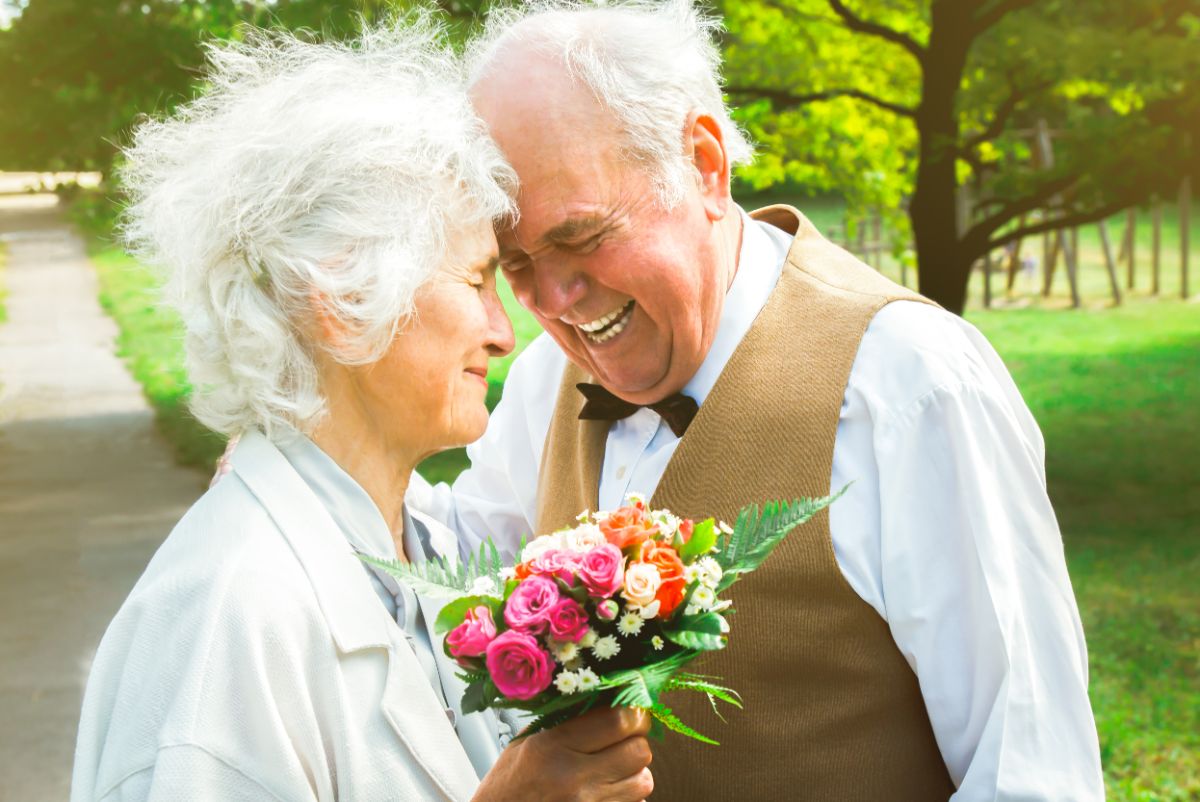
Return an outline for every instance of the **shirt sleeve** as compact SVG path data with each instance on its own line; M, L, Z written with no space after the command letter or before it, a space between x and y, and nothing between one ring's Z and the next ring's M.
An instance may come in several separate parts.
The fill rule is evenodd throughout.
M1041 435L995 354L978 333L960 328L945 334L945 341L921 358L934 363L928 388L899 408L875 409L873 439L879 497L878 595L895 642L916 673L939 747L958 790L953 800L1102 800L1104 795L1097 734L1087 694L1087 658L1083 631L1066 567L1060 533L1045 487Z
M513 363L500 401L491 416L484 436L466 449L471 464L451 486L443 482L434 486L414 473L406 498L407 504L458 532L461 550L474 551L489 536L507 557L514 556L521 539L535 532L538 470L566 359L549 337L543 333Z
M230 802L252 802L282 800L265 786L229 762L198 746L191 744L180 744L160 748L154 764L125 778L101 798L100 802L156 802L160 800L201 799L226 800Z

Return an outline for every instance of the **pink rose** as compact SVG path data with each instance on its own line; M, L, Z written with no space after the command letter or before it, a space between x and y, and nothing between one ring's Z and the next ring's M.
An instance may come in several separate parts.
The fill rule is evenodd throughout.
M623 585L624 558L620 549L612 544L606 543L589 551L582 559L578 568L578 576L592 597L606 598L615 594Z
M550 549L535 557L529 564L529 569L532 573L558 577L569 584L573 584L575 578L574 574L578 567L579 561L579 556L569 551L560 549Z
M486 665L491 678L501 694L511 699L528 700L538 695L551 685L554 666L552 658L533 636L516 630L508 630L491 641L486 650Z
M549 613L549 628L554 639L561 641L568 641L578 643L585 635L589 629L587 613L581 604L570 598L563 598Z
M481 605L468 611L463 623L449 632L446 639L449 650L455 658L477 657L485 653L488 645L496 636L496 627L489 607Z
M511 628L534 634L541 634L546 630L551 609L558 603L560 596L557 586L551 578L535 574L521 582L513 591L505 604L504 619Z

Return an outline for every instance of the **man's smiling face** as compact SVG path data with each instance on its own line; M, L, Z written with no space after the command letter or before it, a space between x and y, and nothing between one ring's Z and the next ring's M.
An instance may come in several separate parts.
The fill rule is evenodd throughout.
M652 403L682 388L698 369L714 339L730 274L720 269L714 233L716 221L701 199L695 181L685 181L684 199L669 211L658 205L648 168L628 161L619 147L621 139L612 117L586 92L565 79L561 69L535 59L510 69L497 70L473 89L474 104L520 178L519 219L515 227L498 232L502 266L518 300L532 312L569 357L614 393L636 403ZM680 124L680 145L684 147L684 126Z

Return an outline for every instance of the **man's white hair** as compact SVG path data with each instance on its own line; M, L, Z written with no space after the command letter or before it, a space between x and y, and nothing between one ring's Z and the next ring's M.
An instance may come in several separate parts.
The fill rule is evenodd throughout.
M694 110L713 116L720 126L731 164L748 163L753 155L751 144L731 119L720 90L720 51L713 39L722 24L698 10L690 0L532 0L519 6L492 9L481 34L467 47L468 81L472 86L487 76L492 69L503 67L504 53L521 46L560 62L568 74L588 88L602 105L611 111L625 134L624 153L649 169L661 204L670 209L681 199L688 168L683 155L685 122Z
M452 253L457 233L511 211L516 178L469 105L460 64L442 44L438 27L421 17L404 24L368 32L350 44L314 44L280 32L252 31L245 42L210 46L207 92L166 120L145 122L137 130L120 176L131 201L124 218L124 234L135 255L167 269L166 298L182 315L194 416L218 433L233 434L258 426L270 435L294 427L309 431L325 410L314 354L322 346L342 364L369 364L381 357L412 313L415 293ZM314 343L314 307L319 303L347 337L335 346Z

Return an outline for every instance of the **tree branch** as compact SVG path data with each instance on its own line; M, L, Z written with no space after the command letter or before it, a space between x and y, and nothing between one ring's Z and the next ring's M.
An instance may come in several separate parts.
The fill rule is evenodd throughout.
M916 110L912 107L888 101L866 92L855 89L836 89L804 94L795 94L781 90L753 87L727 86L723 90L730 95L752 96L771 100L776 109L793 108L816 102L826 101L841 97L855 98L896 114L912 118L916 116Z
M980 13L973 21L973 27L976 37L995 25L1006 16L1011 13L1034 4L1037 0L996 0L991 7Z
M840 0L827 0L830 7L841 19L844 25L851 30L877 37L898 45L913 55L919 62L923 61L925 54L925 49L917 42L906 34L880 24L869 21L857 15L852 11Z
M1003 247L1011 242L1040 234L1097 222L1125 209L1131 205L1131 199L1122 198L1087 210L1061 216L1034 224L1019 227L994 239L989 239L984 248L977 255Z
M972 250L979 248L980 254L994 232L1013 219L1041 207L1052 197L1065 191L1080 180L1079 175L1063 175L1048 181L1026 196L1010 202L971 227L962 238L963 244Z

